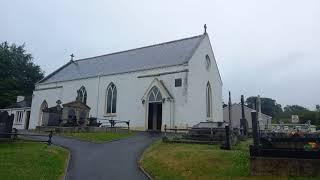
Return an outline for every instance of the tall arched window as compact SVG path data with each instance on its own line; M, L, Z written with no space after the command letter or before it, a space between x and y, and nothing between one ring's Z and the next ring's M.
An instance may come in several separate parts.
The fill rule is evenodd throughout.
M40 107L39 114L39 125L42 125L43 115L43 110L44 110L48 108L48 105L46 101L44 100L41 105Z
M149 98L149 102L160 102L162 101L162 97L160 92L158 88L155 86L150 90Z
M110 83L106 91L106 114L115 114L116 112L116 107L117 95L117 91L116 86L112 83Z
M212 118L212 92L211 87L209 82L207 83L206 92L206 112L207 118Z
M85 88L83 85L77 92L77 98L76 99L81 101L82 103L86 104L87 97L87 93Z

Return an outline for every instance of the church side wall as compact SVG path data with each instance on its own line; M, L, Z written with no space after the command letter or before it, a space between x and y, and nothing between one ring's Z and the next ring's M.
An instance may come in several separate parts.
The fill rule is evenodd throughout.
M69 102L74 101L77 95L77 90L82 86L86 87L87 95L87 105L91 107L89 116L101 118L124 120L130 120L130 126L134 129L145 130L146 126L145 115L146 117L146 111L145 106L148 104L142 104L141 98L142 98L152 81L156 78L163 81L163 83L174 98L175 100L174 104L167 101L163 104L163 120L162 125L166 124L169 125L171 120L175 119L175 121L184 121L186 117L185 114L185 107L187 100L187 72L182 72L158 76L146 77L139 77L139 76L156 74L166 72L173 72L187 69L187 66L177 66L136 72L105 76L69 81L46 84L38 84L37 89L58 87L54 89L46 89L34 91L33 95L32 108L30 122L30 129L34 129L39 123L40 106L44 100L47 102L49 107L55 106L57 100L61 100L63 104ZM115 83L117 90L117 112L115 117L105 117L105 107L106 89L111 82ZM183 82L183 87L174 87L175 79L178 78L182 78Z
M96 97L97 79L95 78L91 78L85 79L75 81L71 81L41 85L36 86L38 89L47 88L53 88L51 89L37 90L33 92L33 96L31 110L30 125L30 129L34 129L35 127L39 125L40 111L41 104L46 100L48 107L52 107L57 105L55 101L60 100L63 104L69 102L74 101L77 95L77 91L81 86L85 86L87 92L89 96L90 93L90 98L87 98L87 104L93 109L95 108L97 96Z
M99 117L111 118L109 117L105 117L105 107L106 90L108 86L111 82L116 85L118 94L117 99L117 116L113 119L126 120L130 120L130 121L135 129L145 130L147 126L145 119L146 115L146 110L147 102L144 104L142 104L142 98L146 92L148 88L154 79L157 78L162 81L165 86L175 99L176 106L180 106L175 110L171 109L173 105L170 106L170 102L166 101L162 104L163 110L163 120L162 125L166 124L169 125L170 123L170 118L173 119L172 115L170 116L170 111L175 111L175 117L178 121L182 119L182 115L179 109L183 107L186 98L183 93L183 88L181 87L178 88L174 87L174 82L175 78L181 77L185 76L186 72L171 74L164 75L155 77L146 77L138 78L138 76L151 74L156 73L163 71L173 71L182 70L183 67L174 67L166 68L161 71L157 70L140 73L125 74L114 76L107 76L101 77L100 81L99 104L98 112L95 113Z
M208 36L206 36L201 43L198 48L189 62L189 73L188 82L189 86L188 93L188 107L186 112L188 115L188 121L192 124L202 121L202 122L208 120L206 116L206 90L207 82L210 82L211 87L212 91L212 111L213 117L209 120L216 121L223 121L222 98L222 84L218 70ZM209 56L211 61L211 65L209 70L206 69L206 57L207 53Z

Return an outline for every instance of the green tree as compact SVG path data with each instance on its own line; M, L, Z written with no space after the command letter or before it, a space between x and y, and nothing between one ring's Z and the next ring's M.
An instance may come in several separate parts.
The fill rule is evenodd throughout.
M288 106L284 107L284 113L288 114L293 115L301 114L302 113L310 111L306 108L302 106L298 105L286 105Z
M38 81L44 77L44 73L39 66L34 64L32 55L26 52L25 45L19 45L13 44L9 45L6 41L0 44L0 108L4 108L9 105L15 102L16 96L21 95L27 96L31 96L34 88L34 84Z
M282 109L280 104L277 104L276 100L274 100L270 98L260 98L261 102L261 109L262 113L263 113L270 116L274 117L278 115L282 112ZM254 109L255 107L255 102L257 97L255 96L251 96L246 99L246 105L249 107Z
M319 127L320 123L320 112L314 111L308 111L304 112L300 114L299 113L299 117L300 123L305 123L310 120L312 125L315 125Z
M316 111L319 112L320 112L320 105L316 105Z

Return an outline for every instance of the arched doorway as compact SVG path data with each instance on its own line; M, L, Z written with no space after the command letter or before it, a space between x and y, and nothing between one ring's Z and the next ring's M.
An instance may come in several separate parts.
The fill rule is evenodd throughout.
M150 91L148 98L148 130L157 131L161 131L162 121L162 97L161 93L157 87L155 85Z

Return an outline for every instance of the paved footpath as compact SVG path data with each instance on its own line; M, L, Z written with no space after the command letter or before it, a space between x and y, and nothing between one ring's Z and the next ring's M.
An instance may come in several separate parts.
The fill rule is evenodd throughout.
M138 166L137 162L145 149L156 139L160 138L160 134L156 134L145 132L141 132L132 137L111 142L99 144L58 136L53 136L52 143L66 148L71 152L71 157L66 176L66 180L130 180L141 180L148 179L141 171Z

